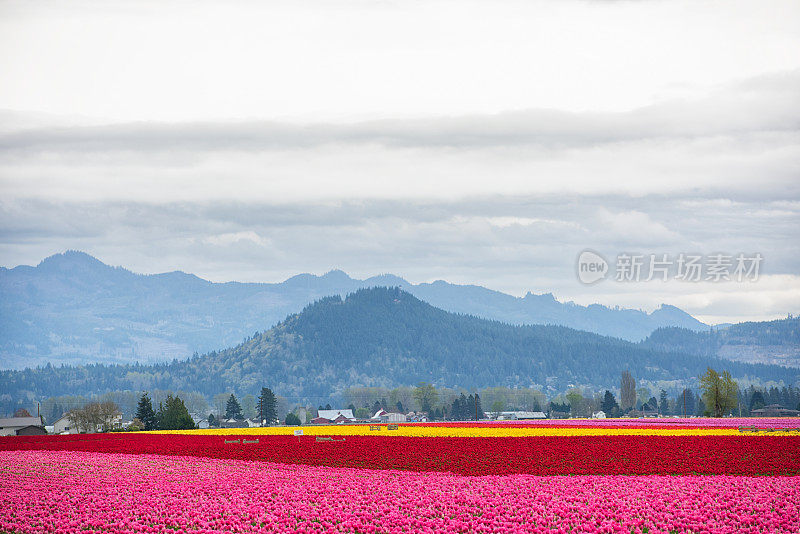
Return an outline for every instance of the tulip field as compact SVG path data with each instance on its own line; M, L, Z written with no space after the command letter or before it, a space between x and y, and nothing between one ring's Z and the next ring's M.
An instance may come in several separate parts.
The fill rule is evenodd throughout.
M341 425L302 427L303 435L295 437L292 427L144 433L121 433L0 438L0 533L62 533L363 532L592 532L623 533L800 532L800 419L686 419L403 424L390 431L387 425Z

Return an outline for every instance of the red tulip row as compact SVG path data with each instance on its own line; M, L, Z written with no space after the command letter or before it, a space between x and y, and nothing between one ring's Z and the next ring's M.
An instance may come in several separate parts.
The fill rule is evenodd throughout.
M446 471L476 475L525 473L539 475L603 474L610 475L635 475L658 474L800 475L800 436L610 436L524 437L434 438L367 436L349 436L332 441L319 441L313 436L224 436L164 434L160 435L131 433L0 438L0 450L69 450L93 452L174 455L238 459L325 466L424 471Z

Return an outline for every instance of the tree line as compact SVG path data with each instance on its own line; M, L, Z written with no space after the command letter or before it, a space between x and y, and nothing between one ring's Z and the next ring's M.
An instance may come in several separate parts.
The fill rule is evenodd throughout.
M431 420L462 420L475 418L476 401L478 418L483 418L486 414L507 411L542 411L553 417L589 417L601 409L609 418L624 415L705 416L734 413L746 416L753 410L774 404L793 409L800 409L800 387L739 388L728 372L707 369L700 381L701 389L686 388L679 391L652 390L647 387L639 387L631 372L626 370L620 375L619 390L592 391L576 387L549 398L537 388L492 387L474 390L440 387L424 382L416 386L382 387L352 387L344 390L338 402L333 399L336 408L349 407L358 419L367 419L380 409L392 412L422 412ZM45 424L50 424L68 412L82 429L111 429L117 414L127 421L135 417L142 423L141 402L149 400L153 419L160 413L159 423L151 422L147 428L178 427L179 423L188 428L186 413L194 420L208 419L211 426L221 426L227 420L241 421L247 419L264 424L299 424L315 417L319 411L306 403L296 403L291 410L287 398L275 395L270 388L262 388L260 396L246 395L238 397L232 392L218 393L208 400L197 392L174 392L159 390L144 395L140 392L110 392L94 400L75 396L54 397L41 402L41 413Z

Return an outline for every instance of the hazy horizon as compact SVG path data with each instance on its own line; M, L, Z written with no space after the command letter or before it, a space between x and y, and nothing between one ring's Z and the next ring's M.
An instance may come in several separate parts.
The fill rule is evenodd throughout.
M451 284L455 283L445 279L413 280L399 273L387 272L357 275L335 267L323 272L296 272L284 278L269 280L254 280L246 281L231 279L214 280L203 277L191 272L179 269L173 271L143 272L131 269L124 265L112 265L92 255L88 255L110 267L117 267L125 269L135 274L151 276L171 272L181 272L188 275L193 275L210 282L223 284L232 282L239 283L272 284L280 284L296 276L307 274L321 278L333 272L340 272L352 279L362 281L383 276L395 276L413 285L428 284L441 281ZM652 308L628 308L612 303L590 302L578 302L562 298L550 291L537 293L532 291L526 291L521 294L513 294L490 287L482 286L478 284L463 283L455 285L473 285L500 292L520 299L530 292L537 295L552 294L555 300L562 303L574 303L583 306L594 304L599 304L612 308L616 307L639 310L649 314L663 306L675 306L668 302L660 303ZM75 252L83 254L87 252L76 250L68 250L51 255L34 264L21 264L9 266L0 266L5 269L12 269L16 267L35 267L46 259L69 252ZM788 315L797 315L797 311L789 310L786 313L772 317L765 317L757 320L763 321L783 319ZM693 315L697 319L711 326L715 326L728 323L718 322L709 322L702 317Z

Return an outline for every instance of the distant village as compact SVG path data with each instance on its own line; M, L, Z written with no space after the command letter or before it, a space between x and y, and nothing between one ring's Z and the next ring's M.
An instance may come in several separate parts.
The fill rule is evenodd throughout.
M56 434L69 434L141 430L135 420L125 421L119 411L106 421L84 428L71 419L69 414L65 414L50 425L45 425L41 417L31 416L24 409L9 418L0 418L0 436L26 436ZM359 418L355 416L352 409L318 409L315 417L300 408L297 424L284 424L278 426L362 424L390 424L428 422L427 414L420 412L397 413L380 409L370 418ZM277 420L270 425L267 421L250 418L210 418L190 413L195 429L224 428L248 428L277 425ZM569 418L569 413L556 412L549 414L542 411L504 411L500 412L485 412L480 420L486 421L519 420L541 420L549 418ZM749 416L756 417L800 417L800 411L774 404L752 410ZM661 416L657 411L646 411L630 414L634 416L651 418L680 416ZM591 419L606 419L608 414L600 410L591 414Z

